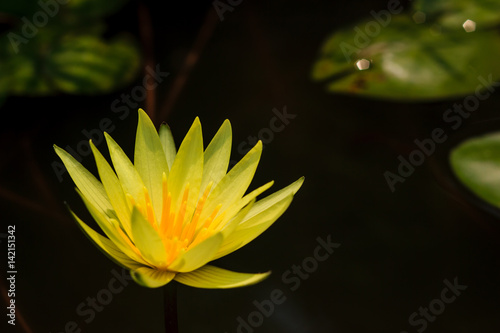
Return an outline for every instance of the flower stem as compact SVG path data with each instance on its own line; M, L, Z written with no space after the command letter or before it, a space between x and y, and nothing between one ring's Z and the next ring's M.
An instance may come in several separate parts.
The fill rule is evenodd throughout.
M163 289L164 296L165 328L166 333L179 333L178 326L177 301L177 286L175 282L173 283L168 283Z

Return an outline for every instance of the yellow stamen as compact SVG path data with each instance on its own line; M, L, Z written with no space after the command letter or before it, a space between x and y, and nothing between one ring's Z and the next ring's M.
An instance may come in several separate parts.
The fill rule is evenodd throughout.
M214 210L210 216L206 219L200 230L198 230L198 231L194 237L194 240L190 243L189 248L191 248L198 244L202 241L209 237L213 234L213 231L216 226L212 226L212 223L220 210L222 206L220 203ZM220 220L224 218L223 217L222 214ZM217 226L219 222L219 218L218 221Z
M209 230L217 230L221 229L223 225L220 225L221 223L224 219L226 211L225 211L220 215L213 221L209 227Z
M178 240L175 236L172 240L168 240L169 246L168 245L167 258L167 264L169 264L176 258L176 254L178 251Z
M204 228L208 228L211 224L212 222L215 218L222 206L220 203L214 210L210 216L206 219L204 226Z
M185 227L182 234L180 239L183 239L190 243L195 233L198 222L200 216L207 198L213 183L211 181L205 190L203 195L197 204L194 215L188 226Z
M172 229L173 229L173 236L179 238L181 234L183 228L185 215L187 207L187 201L189 193L189 182L186 186L183 196L182 201L182 203L177 216L175 220L175 223Z
M166 232L165 237L168 239L172 239L174 236L174 230L175 216L175 212L171 212L168 219L168 224L166 227Z
M184 227L183 234L181 235L181 239L185 239L189 243L194 235L198 221L200 216L200 212L197 211L194 216L193 219L190 223L185 229Z
M204 240L208 238L211 234L212 233L209 233L207 228L202 228L195 237L195 238L191 244L189 245L189 249L192 248L200 243Z
M218 205L214 210L210 216L204 221L206 222L202 224L199 230L195 233L194 238L194 239L190 244L189 246L190 248L201 242L202 240L206 239L210 235L206 235L208 230L210 229L211 230L210 234L214 233L212 232L213 228L210 228L212 222L215 218L222 206L223 205Z
M185 188L183 196L182 201L183 202L188 200L189 190L190 185L191 184L187 183Z
M169 192L163 205L161 222L160 227L161 225L161 235L165 235L167 231L171 225L172 224L170 218L169 220L170 213L171 199L171 195Z
M187 206L187 201L183 201L178 215L177 216L174 229L174 235L178 238L181 234L184 219Z
M172 263L174 261L180 256L186 252L186 248L187 242L185 241L181 241L176 237L174 237L173 240L169 240L170 244L171 242L170 252L167 252L167 265Z
M168 230L172 228L173 228L173 219L169 219L170 215L171 203L171 195L168 191L167 180L166 175L167 174L163 173L162 182L162 191L163 203L160 228L161 226L161 235L167 236L166 235Z
M208 196L210 192L213 182L211 181L206 188L201 198L198 202L196 209L198 211L201 213L201 209L202 210Z
M173 241L169 239L165 239L164 241L164 245L165 251L167 255L167 263L171 262L170 261L170 257L172 256L173 247L174 243Z

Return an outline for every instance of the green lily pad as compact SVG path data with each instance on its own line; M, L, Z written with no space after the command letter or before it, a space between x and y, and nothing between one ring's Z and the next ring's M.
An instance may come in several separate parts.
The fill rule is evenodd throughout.
M463 29L463 25L465 21L470 20L474 21L479 29L489 28L496 25L500 24L500 2L496 0L476 0L472 1L466 0L417 0L414 4L414 9L418 11L422 12L426 15L426 19L438 23L444 27L451 29Z
M500 132L496 132L465 141L453 150L450 156L450 162L452 169L459 180L477 196L494 206L500 208Z
M336 32L326 42L317 61L313 67L312 76L314 80L321 81L328 80L327 90L335 93L354 94L375 98L412 101L439 99L466 95L474 92L480 83L477 78L491 76L495 79L500 77L500 38L496 32L486 31L468 33L461 29L444 34L427 25L417 24L409 17L400 15L393 17L389 25L383 27L375 20L366 20L353 27Z

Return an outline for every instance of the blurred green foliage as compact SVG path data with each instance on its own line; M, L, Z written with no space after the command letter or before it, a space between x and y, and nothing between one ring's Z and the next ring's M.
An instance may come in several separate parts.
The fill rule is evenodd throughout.
M450 156L450 161L452 169L459 180L477 196L495 207L500 208L500 132L495 132L464 141L453 150Z
M106 93L119 88L130 82L138 73L141 58L138 46L130 35L121 35L108 40L102 37L105 31L104 16L115 12L123 6L127 0L110 0L106 1L92 0L45 0L39 1L18 0L0 3L0 12L5 21L9 22L10 28L0 36L0 101L11 95L23 95L32 96L51 95L59 93L78 94L84 95Z
M494 28L500 23L500 2L488 0L475 1L429 0L414 1L413 7L404 11L402 7L395 7L369 12L372 16L350 27L340 29L327 39L312 70L312 78L317 81L328 80L327 87L330 92L360 95L375 98L412 101L441 99L465 95L474 92L478 86L478 77L492 75L494 79L500 78L500 37ZM364 61L358 66L358 60Z

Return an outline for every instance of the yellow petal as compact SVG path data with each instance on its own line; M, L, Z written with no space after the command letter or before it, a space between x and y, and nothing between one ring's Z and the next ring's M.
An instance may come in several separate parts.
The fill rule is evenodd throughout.
M168 188L172 196L172 207L174 211L178 211L183 202L181 202L186 185L189 183L189 194L185 216L188 217L192 216L197 200L198 202L203 169L203 141L200 120L196 118L180 146L171 169L168 181Z
M189 272L197 269L212 260L213 257L218 250L223 240L223 237L221 233L218 233L206 239L200 243L179 256L167 269L178 272Z
M289 195L293 195L299 190L303 183L305 178L301 176L301 178L284 188L256 202L252 209L242 223L245 223L245 221L250 219L261 212L269 208Z
M131 275L135 282L145 287L153 288L157 288L165 285L171 281L175 277L175 273L168 271L164 271L148 268L150 267L142 267L131 271Z
M205 220L212 211L219 205L221 205L220 213L225 210L238 200L242 198L252 180L259 162L262 150L262 144L260 140L242 159L239 163L234 166L222 179L217 185L208 198L203 212L201 215L200 220Z
M133 238L136 246L146 260L157 267L166 267L167 257L162 240L157 232L151 224L143 216L134 206L132 213L131 221Z
M176 156L176 148L172 133L169 126L165 123L164 123L160 126L159 135L160 139L166 159L169 170L170 170L172 166Z
M229 120L225 120L224 122L217 132L208 146L204 153L204 159L203 178L201 186L202 190L206 188L210 182L213 182L214 186L226 175L230 158L232 139L232 132Z
M106 132L105 135L113 165L119 180L125 193L131 195L137 204L145 207L144 184L139 174L128 157L126 155L118 144Z
M100 177L108 198L115 211L119 221L126 232L129 236L131 235L130 216L131 212L126 201L126 198L121 185L116 175L109 164L92 142L90 142L91 148L92 149Z
M270 272L253 274L249 273L239 273L223 269L209 265L205 265L195 271L187 273L180 273L175 276L174 280L189 286L200 288L217 289L223 289L234 288L251 285L259 282L269 276Z
M250 242L257 237L272 225L286 210L289 206L293 198L292 193L270 207L262 211L247 221L248 214L244 219L247 223L241 223L236 227L234 231L225 238L223 243L214 258L215 259L222 257L237 250ZM255 203L250 211L251 212L257 203Z
M253 201L256 197L271 187L274 183L274 181L272 181L256 189L239 200L235 202L232 206L227 209L226 215L228 218L232 217L240 211L243 207L247 206L249 202Z
M169 172L167 163L160 139L154 125L146 113L141 109L139 109L139 118L137 130L134 157L134 165L149 193L156 218L158 222L161 218L163 200L162 195L162 176L164 172L168 176Z
M115 213L102 184L87 170L67 152L55 145L53 146L57 154L61 159L68 171L68 172L76 185L87 199L102 213L110 217L115 217Z
M223 233L224 239L225 239L236 229L241 222L246 216L252 207L256 200L257 199L253 199L244 207L229 221L226 224L221 230L222 235ZM214 260L220 257L221 256L217 257L214 257L213 260Z
M70 211L73 216L89 239L107 256L113 261L119 265L125 268L130 269L137 269L142 266L138 263L134 261L122 252L108 239L102 236L89 227L71 211Z
M77 190L83 201L88 210L94 219L109 239L122 252L130 258L135 261L145 265L149 264L139 255L135 252L136 250L134 245L130 241L126 242L128 241L122 236L128 237L122 232L123 236L119 232L118 225L113 224L113 220L103 215L85 198L81 192Z

